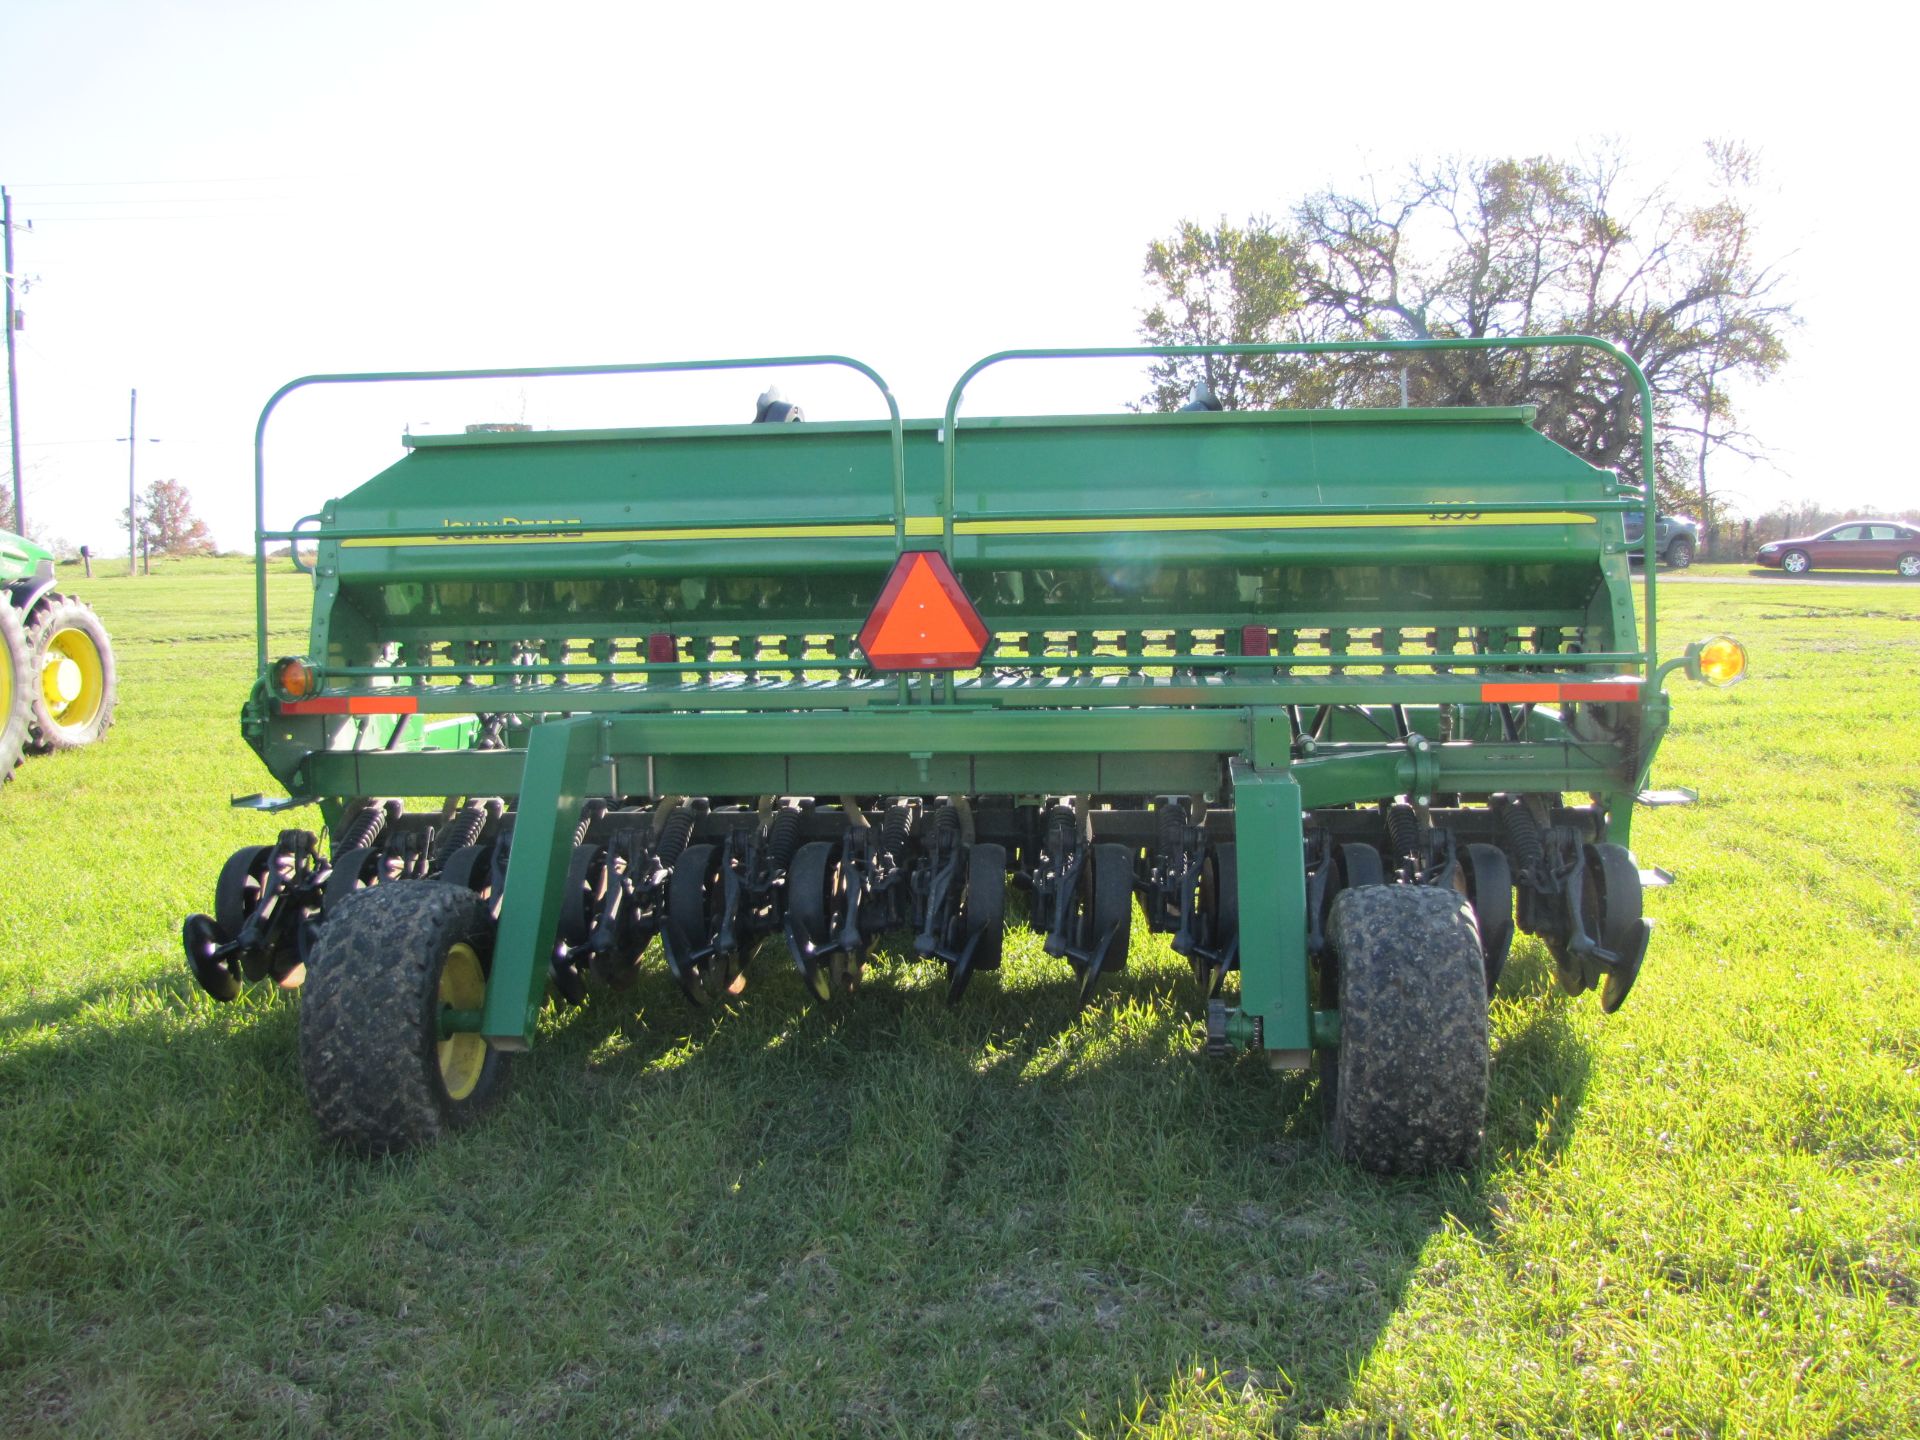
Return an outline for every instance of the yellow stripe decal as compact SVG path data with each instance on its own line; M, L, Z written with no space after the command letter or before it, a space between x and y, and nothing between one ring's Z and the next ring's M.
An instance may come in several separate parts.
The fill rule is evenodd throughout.
M639 528L524 534L515 533L476 535L454 527L441 532L344 539L340 543L343 548L377 548L509 544L677 542L685 541L851 538L892 538L895 528L890 524L820 524L792 526L746 526ZM909 519L908 534L940 534L938 518L927 522L924 518Z
M1543 511L1503 514L1437 510L1427 515L1325 514L1317 515L1186 515L1085 517L1049 520L959 520L954 531L962 536L1091 534L1493 526L1590 525L1597 522L1594 515L1567 511ZM895 534L890 523L599 529L537 534L475 535L455 526L440 532L343 539L342 548L389 548L508 544L649 543L724 540L833 539L885 539ZM910 538L938 537L943 530L938 516L911 516L905 530Z
M1496 526L1594 523L1594 516L1572 512L1533 512L1491 515L1458 511L1435 512L1430 515L1368 515L1360 514L1088 517L1040 522L1027 521L961 520L955 525L956 533L970 535L1130 533L1191 531L1301 530L1441 526Z

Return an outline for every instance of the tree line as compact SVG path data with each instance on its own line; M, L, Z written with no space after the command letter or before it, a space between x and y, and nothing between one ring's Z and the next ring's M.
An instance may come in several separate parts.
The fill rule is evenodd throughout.
M1140 323L1147 343L1194 345L1583 334L1611 341L1637 361L1651 385L1658 438L1655 481L1666 507L1692 511L1712 530L1723 510L1712 467L1715 457L1764 453L1735 399L1783 367L1797 317L1782 269L1759 245L1754 218L1756 157L1740 144L1709 144L1705 191L1683 196L1669 182L1643 183L1614 150L1570 161L1549 157L1419 162L1350 190L1331 189L1300 199L1281 220L1263 216L1208 226L1190 220L1148 247L1144 272L1156 297ZM1641 482L1636 394L1606 356L1586 350L1467 350L1388 356L1174 358L1156 363L1138 409L1175 410L1204 385L1222 409L1287 406L1534 405L1540 430L1589 462Z

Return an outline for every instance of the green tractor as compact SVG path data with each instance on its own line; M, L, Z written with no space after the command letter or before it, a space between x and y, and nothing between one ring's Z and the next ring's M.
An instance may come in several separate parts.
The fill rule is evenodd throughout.
M874 370L836 355L537 370L306 376L274 395L256 430L257 676L239 724L284 796L235 801L270 814L312 806L317 820L235 852L182 935L187 965L209 996L230 1002L249 981L301 986L300 1051L309 1103L326 1134L359 1151L397 1151L470 1123L502 1096L509 1064L535 1042L542 1006L668 978L694 1006L725 1006L753 976L796 970L793 1004L844 998L883 942L906 963L940 964L948 1003L993 984L1008 926L1023 925L1083 1006L1124 971L1135 932L1158 932L1191 964L1207 1053L1317 1071L1338 1153L1385 1172L1472 1165L1482 1142L1489 1078L1488 1002L1518 930L1538 938L1562 987L1616 1010L1641 972L1651 932L1641 892L1668 879L1629 850L1634 808L1695 798L1646 788L1676 675L1728 685L1746 670L1738 642L1714 636L1663 658L1656 642L1656 566L1646 564L1637 614L1622 516L1639 513L1651 549L1652 498L1540 435L1528 407L960 417L963 389L984 368L1013 360L1490 347L1592 349L1621 368L1646 417L1651 393L1630 357L1597 339L1001 352L963 373L940 416L907 421ZM264 435L278 401L308 386L826 365L854 369L878 388L886 419L821 423L764 396L752 424L409 436L405 458L283 530L267 525ZM309 546L314 601L304 650L269 650L267 543Z
M22 755L75 748L100 740L112 723L116 694L115 665L108 634L88 604L56 591L53 558L48 550L18 535L0 531L0 661L0 784L10 779Z

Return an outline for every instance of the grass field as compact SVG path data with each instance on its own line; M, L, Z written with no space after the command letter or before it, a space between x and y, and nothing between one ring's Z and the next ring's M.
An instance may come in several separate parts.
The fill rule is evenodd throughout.
M1247 1060L1203 1062L1185 964L1138 935L1135 966L1096 1008L1075 1018L1066 968L1024 941L950 1013L934 965L895 959L855 1003L812 1008L772 948L730 1015L690 1014L665 978L548 1020L503 1109L483 1128L414 1158L361 1163L323 1148L305 1110L296 1058L297 997L261 993L218 1007L188 983L176 936L233 846L272 837L274 822L225 803L266 783L234 724L251 670L251 573L219 562L71 584L104 615L120 656L120 721L103 747L29 761L0 796L0 1435L1095 1434L1915 1436L1920 1418L1920 587L1674 585L1662 593L1667 644L1725 629L1749 642L1757 677L1728 693L1681 685L1655 783L1697 786L1699 806L1641 814L1635 848L1682 879L1649 901L1660 924L1646 975L1620 1015L1554 991L1542 952L1523 939L1496 1001L1491 1124L1482 1167L1459 1178L1383 1182L1330 1161L1310 1085ZM304 624L303 580L275 577L278 617Z

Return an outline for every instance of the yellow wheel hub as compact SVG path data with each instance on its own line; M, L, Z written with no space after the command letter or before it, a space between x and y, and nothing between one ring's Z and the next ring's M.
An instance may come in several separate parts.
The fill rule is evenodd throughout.
M78 628L56 631L46 643L40 680L42 693L49 716L65 729L87 726L98 716L105 693L104 661L97 646L90 636Z
M486 1058L487 1044L478 1033L458 1032L437 1044L439 1067L443 1083L450 1098L457 1101L467 1098L478 1085ZM479 1010L484 1006L485 978L476 951L462 942L450 948L442 969L439 984L439 1000L442 1005L457 1010Z

